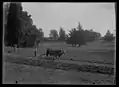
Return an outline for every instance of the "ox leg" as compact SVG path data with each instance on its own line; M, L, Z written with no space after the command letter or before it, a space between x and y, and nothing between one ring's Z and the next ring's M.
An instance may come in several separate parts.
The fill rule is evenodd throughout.
M54 56L53 59L53 61L57 58Z
M57 58L57 56L55 56L55 61Z
M54 59L55 60L58 58L55 56Z
M58 55L57 58L58 60Z
M45 55L48 56L48 54Z
M58 58L59 61L60 57L60 55Z
M57 54L56 59L58 59L58 55Z

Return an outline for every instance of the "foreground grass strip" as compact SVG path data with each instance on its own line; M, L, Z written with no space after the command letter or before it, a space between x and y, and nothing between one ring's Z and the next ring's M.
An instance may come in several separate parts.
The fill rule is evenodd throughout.
M114 73L114 68L112 67L103 66L89 65L83 65L85 64L81 65L73 64L58 62L54 61L54 62L51 60L40 59L40 60L33 59L25 58L18 56L14 57L16 56L6 55L5 57L5 61L8 62L19 64L22 64L34 66L40 66L46 68L60 69L63 70L74 70L80 72L80 71L83 72L90 72L95 73L106 74L113 75Z
M99 61L91 60L93 61L87 60L78 60L74 59L71 61L78 61L83 62L94 63L103 64L114 65L114 64L110 62ZM62 60L66 60L68 59L64 59Z

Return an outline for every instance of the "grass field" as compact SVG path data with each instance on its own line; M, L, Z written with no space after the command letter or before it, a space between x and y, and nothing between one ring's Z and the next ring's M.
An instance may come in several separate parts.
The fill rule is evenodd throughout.
M64 43L51 43L53 42L39 44L39 48L37 54L38 56L44 53L45 53L46 49L47 48L60 49L62 48L66 50L66 55L62 56L61 59L66 58L68 59L71 58L78 60L92 60L101 61L105 61L109 62L114 63L115 54L115 50L114 43L103 43L103 44L99 41L94 41L96 42L89 43L86 45L79 47L71 47L71 45L68 45ZM16 53L12 53L15 54L16 54L24 56L33 56L33 48L19 48ZM7 50L11 50L11 48L7 48L6 47L5 52L7 52ZM13 51L13 48L12 49Z
M84 72L67 71L59 70L49 69L45 69L41 67L34 67L23 65L14 64L10 63L6 63L5 65L6 73L5 71L4 83L7 84L15 84L17 80L18 82L18 84L81 84L79 85L84 84L84 85L89 84L95 84L93 85L98 84L98 85L102 84L107 85L111 84L111 85L113 84L113 80L114 80L113 76L103 75L104 74L99 74Z
M9 81L17 79L20 77L19 75L21 75L21 77L25 77L23 78L27 80L26 82L25 80L25 84L30 78L30 82L41 83L51 83L49 82L46 81L51 81L47 79L51 77L52 77L53 81L54 79L54 83L64 83L62 82L69 84L67 83L74 84L80 84L85 83L86 85L86 82L92 84L93 84L94 81L95 83L95 84L99 84L95 82L95 79L97 81L102 81L103 83L102 84L105 82L105 84L107 83L112 84L113 81L112 80L113 77L108 77L108 75L93 74L89 73L77 72L62 71L60 72L65 72L65 74L59 73L59 71L55 70L50 70L54 72L52 72L52 76L48 76L51 75L46 71L49 69L43 70L45 69L41 69L39 72L36 68L26 68L25 66L25 70L30 70L29 72L33 73L31 74L33 75L27 74L26 76L26 72L22 73L23 74L19 73L19 74L15 72L14 67L18 66L22 66L21 65L17 65L9 63L5 63L7 64L5 66L8 68L5 68L6 72L5 81ZM77 62L78 60L91 61L93 60L98 61L108 62L114 64L115 54L115 44L113 42L109 43L105 42L103 43L100 41L94 41L96 42L86 43L88 44L80 47L71 47L71 45L68 45L64 43L54 43L50 42L39 44L39 48L37 53L37 57L38 56L42 54L46 51L46 48L58 49L62 48L66 50L66 55L62 56L61 59L63 63L64 59L66 59L67 60L71 58L75 60L76 61L68 61L66 62L73 63L80 63L82 62ZM16 53L12 52L11 54L15 54L20 55L24 57L33 56L33 48L19 48ZM13 48L11 48L5 47L4 52L5 53L7 53L8 50L13 50ZM15 75L13 79L12 76L14 75ZM61 81L56 81L59 80ZM101 80L106 80L104 81ZM112 64L111 66L113 66ZM93 81L91 81L92 79Z

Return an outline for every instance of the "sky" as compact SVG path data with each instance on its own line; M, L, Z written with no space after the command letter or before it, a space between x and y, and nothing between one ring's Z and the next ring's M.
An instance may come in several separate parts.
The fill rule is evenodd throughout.
M93 29L95 31L100 32L102 36L106 33L108 29L113 33L116 28L115 11L114 5L115 7L115 3L49 3L51 2L47 3L38 2L36 3L31 2L27 3L22 3L23 9L23 10L28 12L28 13L32 15L33 24L36 25L37 28L42 28L44 33L45 38L46 37L49 36L49 35L51 29L55 29L59 32L60 27L63 27L67 34L71 28L75 28L77 27L77 23L80 22L81 26L82 24L83 29Z

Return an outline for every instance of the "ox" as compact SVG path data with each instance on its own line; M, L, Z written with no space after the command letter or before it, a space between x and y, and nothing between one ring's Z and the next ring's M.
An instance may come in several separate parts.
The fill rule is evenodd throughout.
M47 47L46 56L53 56L54 58L52 59L56 58L56 59L66 53L65 50L61 49L57 50L53 50L48 48Z

